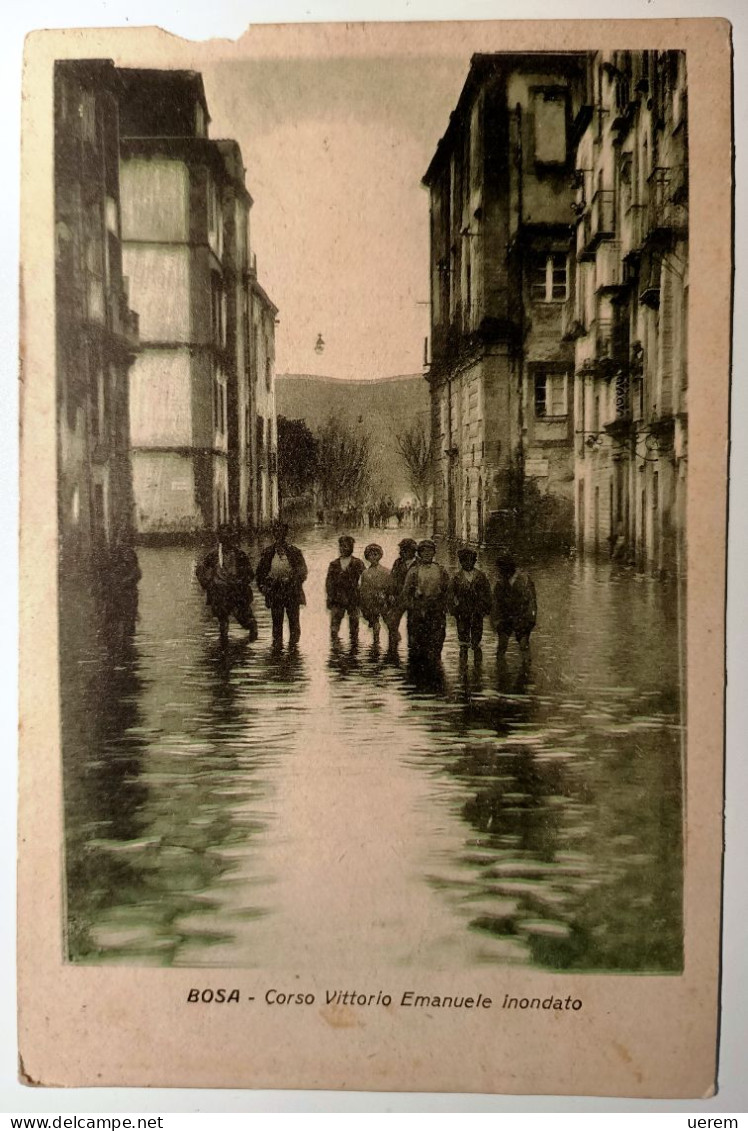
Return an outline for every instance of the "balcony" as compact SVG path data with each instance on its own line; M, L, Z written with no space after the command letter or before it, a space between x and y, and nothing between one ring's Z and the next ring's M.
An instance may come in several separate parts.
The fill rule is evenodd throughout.
M624 370L628 373L628 323L626 318L598 318L591 327L591 336L594 352L587 350L582 367L582 371L591 375L608 379ZM578 350L578 362L580 358Z
M646 238L648 219L648 210L646 205L637 203L629 206L621 216L620 238L621 246L621 254L623 258L640 252Z
M685 166L655 168L649 178L649 208L648 223L650 236L655 237L685 236L688 231L687 188L687 171Z
M615 379L615 393L614 408L615 414L613 420L606 424L605 431L615 438L622 438L632 432L633 415L631 389L631 382L628 372L619 372Z
M574 341L584 335L585 329L582 314L576 308L576 296L570 296L563 304L561 312L561 337L563 341L568 342Z
M577 223L576 244L577 257L580 261L585 260L590 260L594 258L595 246L591 237L591 215L589 209L582 214Z
M577 257L581 260L589 260L593 258L597 247L601 240L614 238L615 232L615 199L613 190L598 190L593 197L589 207L579 219L577 229Z
M589 331L579 338L576 343L575 356L575 371L580 376L588 375L593 373L595 368L596 346L596 341L593 324Z
M651 245L645 249L641 260L638 289L639 293L639 302L653 309L658 309L660 302L660 293L662 269L662 248Z
M112 291L107 296L107 321L110 332L130 347L136 349L139 344L139 315L129 308L127 293L124 289L120 291Z
M605 241L598 246L595 262L595 291L607 293L616 292L624 288L627 284L627 278L623 263L621 242L617 241Z
M611 362L614 360L614 324L612 318L597 318L595 325L595 347L596 361L600 363Z
M606 238L613 238L615 231L615 198L614 191L599 189L592 198L590 211L591 217L591 239L596 242Z

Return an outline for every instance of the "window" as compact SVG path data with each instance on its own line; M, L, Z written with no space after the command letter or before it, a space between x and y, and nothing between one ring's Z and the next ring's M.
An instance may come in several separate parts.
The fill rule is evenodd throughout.
M223 290L221 277L215 272L211 272L211 324L212 338L214 345L221 347L225 345L225 297Z
M268 356L265 361L265 377L266 387L269 392L272 388L272 364L271 360Z
M533 95L534 129L534 151L536 163L561 165L566 163L568 154L567 147L567 94L565 88L554 88L543 90L536 90Z
M227 407L226 394L226 388L221 379L219 374L214 375L214 421L215 431L220 435L226 434L226 411Z
M567 413L567 374L561 373L537 372L535 376L535 416L540 419L565 417Z
M565 301L568 296L568 255L564 252L546 253L536 254L531 266L530 288L532 301L537 302L548 302Z

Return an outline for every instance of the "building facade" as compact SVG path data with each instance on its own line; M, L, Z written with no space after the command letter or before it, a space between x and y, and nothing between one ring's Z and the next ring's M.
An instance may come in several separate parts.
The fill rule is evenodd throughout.
M254 502L257 527L267 527L279 513L276 398L275 387L275 327L278 310L256 280L256 264L250 286L252 381L254 397L256 456L256 491Z
M431 396L431 423L434 458L434 532L466 541L482 542L507 524L529 492L553 502L557 524L570 533L573 527L573 346L563 338L561 320L573 273L570 255L574 173L573 123L584 100L587 60L579 54L474 55L466 84L423 181L430 193L431 241L431 356L427 375Z
M235 142L208 138L209 115L201 76L195 72L119 70L122 87L120 156L123 209L124 261L130 275L133 301L141 313L141 351L131 377L131 423L137 527L140 537L170 538L199 536L228 521L246 528L257 525L257 453L252 427L255 389L251 348L253 274L250 268L250 198L240 148Z
M595 54L591 60L586 104L581 114L576 161L576 270L565 325L567 337L575 342L576 491L575 502L577 539L584 550L607 552L663 572L678 572L684 559L687 451L688 163L685 53L681 52L610 52Z
M114 549L132 544L134 512L130 449L128 373L138 350L138 317L130 307L127 279L123 273L118 137L118 78L111 62L93 61L57 61L54 78L56 331L58 504L61 580L75 578L81 591L81 576L91 569L104 588Z

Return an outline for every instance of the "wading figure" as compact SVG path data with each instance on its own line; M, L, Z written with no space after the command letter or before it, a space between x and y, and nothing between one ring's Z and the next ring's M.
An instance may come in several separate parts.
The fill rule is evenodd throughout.
M364 559L370 563L369 568L365 570L360 579L360 604L362 613L372 631L374 645L378 646L380 638L380 629L382 620L387 624L391 606L392 586L390 571L380 564L384 553L380 545L371 543L364 550Z
M339 556L330 563L326 579L327 607L331 612L330 631L332 640L337 640L342 621L348 615L350 643L355 646L358 642L360 601L359 582L366 568L362 560L353 556L354 539L345 535L339 538Z
M302 552L295 546L288 543L287 538L289 528L287 523L275 522L272 529L274 542L263 550L257 568L257 585L271 614L273 647L282 647L284 616L289 620L289 645L294 648L300 640L300 607L306 603L303 584L307 577L307 568Z
M400 624L405 608L403 601L403 590L408 570L416 563L417 543L413 538L405 538L399 542L399 556L393 564L390 571L391 587L391 607L387 622L390 646L394 647L401 639Z
M431 539L419 542L417 560L407 573L403 590L403 602L408 612L408 627L409 649L413 658L435 661L440 657L446 634L446 618L449 589L449 575L434 559L437 546Z
M207 555L197 567L196 574L199 582L206 592L206 603L218 621L221 643L228 642L229 619L232 615L242 627L249 630L249 640L257 640L257 624L252 608L252 596L251 585L253 573L248 557L239 547L237 534L229 525L222 525L218 531L218 546Z
M528 663L530 659L530 635L536 624L537 614L537 602L534 584L526 572L518 569L514 560L508 554L497 558L497 567L499 575L493 594L493 621L498 635L497 654L500 658L505 655L511 636L515 634L524 663Z
M470 548L463 548L458 551L458 560L461 567L452 578L449 595L449 610L455 616L461 655L466 654L469 647L473 647L474 653L479 651L482 638L484 617L490 614L492 607L492 597L490 584L486 576L481 570L476 568L477 552Z
M110 551L106 579L107 634L110 646L119 647L134 631L138 613L138 584L142 576L136 551L132 545L130 533L123 527L115 532L113 544Z

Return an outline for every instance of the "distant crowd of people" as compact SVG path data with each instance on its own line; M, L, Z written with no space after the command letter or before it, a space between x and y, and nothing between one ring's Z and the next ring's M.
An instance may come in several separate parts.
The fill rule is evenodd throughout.
M384 496L365 505L327 510L320 508L316 514L317 524L351 528L389 528L394 522L397 527L426 525L430 517L429 506L408 502L396 504L391 496Z
M501 553L496 562L498 577L493 589L485 573L477 567L477 552L470 547L458 550L459 569L451 576L436 559L437 546L432 539L403 538L399 544L399 554L389 570L382 563L384 550L374 541L366 546L362 559L354 555L355 540L347 533L338 539L338 555L329 564L325 585L331 640L336 641L346 618L351 646L358 644L362 616L378 646L383 628L388 634L388 648L394 652L401 639L401 621L406 618L409 651L413 659L438 660L445 642L448 615L454 616L461 653L480 650L487 615L497 634L497 652L503 657L512 636L516 637L524 662L530 658L530 637L537 620L537 601L533 581L508 553ZM284 625L288 621L290 647L296 647L301 636L300 609L306 603L304 588L308 570L302 551L288 542L288 525L279 521L273 528L273 542L262 551L255 574L233 528L224 525L219 531L218 544L201 562L196 573L212 612L218 621L221 639L226 642L232 615L254 641L259 631L252 606L253 579L271 614L273 645L282 646Z

